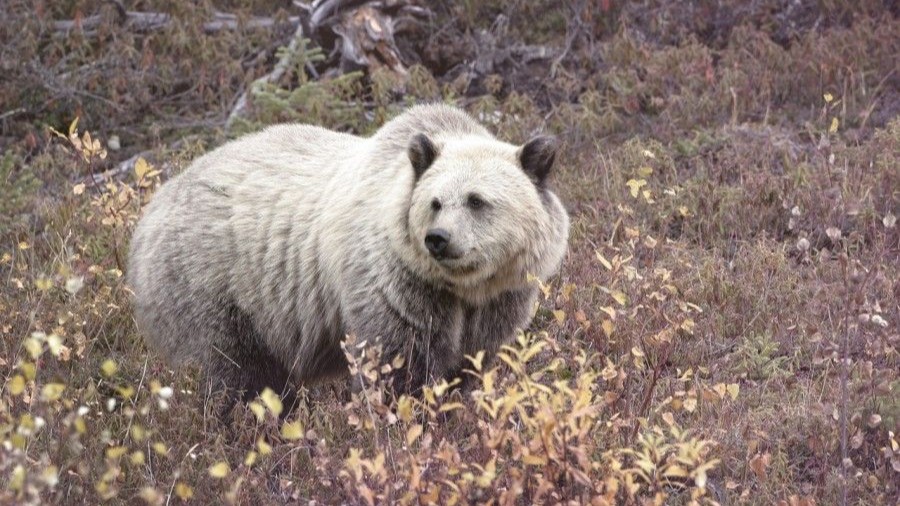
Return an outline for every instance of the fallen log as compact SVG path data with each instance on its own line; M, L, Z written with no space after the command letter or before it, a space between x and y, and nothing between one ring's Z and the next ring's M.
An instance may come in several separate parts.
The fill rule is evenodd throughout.
M216 13L214 19L203 24L203 29L206 34L212 34L225 30L248 29L263 29L285 24L292 26L299 25L301 21L299 16L291 16L282 21L269 17L252 17L242 21L237 15L224 13ZM126 11L121 18L121 24L132 31L143 33L166 28L174 20L170 14L159 12L148 12ZM53 29L56 34L67 34L77 30L86 36L95 36L97 28L104 22L104 15L96 14L90 16L68 20L59 20L52 23Z

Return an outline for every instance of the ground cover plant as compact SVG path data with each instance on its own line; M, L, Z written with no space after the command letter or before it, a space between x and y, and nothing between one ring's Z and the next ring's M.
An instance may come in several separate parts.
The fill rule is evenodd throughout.
M878 1L536 1L438 2L396 41L405 72L373 67L339 70L313 39L290 45L301 10L291 2L43 1L8 0L0 24L0 482L1 503L476 504L896 504L900 496L900 237L900 22L896 5ZM382 376L402 360L378 367L378 349L349 369L368 386L355 395L342 382L308 387L291 415L272 391L222 421L196 370L171 370L145 346L134 325L123 270L131 229L158 186L204 152L239 134L279 121L304 121L367 135L409 103L437 100L460 104L502 137L520 142L539 130L556 133L564 143L553 183L572 215L570 252L559 275L541 288L535 321L488 367L481 355L471 357L472 390L462 391L443 381L416 397L391 398L382 387ZM121 12L167 13L166 24L151 25L122 20ZM246 91L249 104L236 119L231 113ZM277 79L258 80L286 61ZM234 22L227 30L207 24L210 20Z

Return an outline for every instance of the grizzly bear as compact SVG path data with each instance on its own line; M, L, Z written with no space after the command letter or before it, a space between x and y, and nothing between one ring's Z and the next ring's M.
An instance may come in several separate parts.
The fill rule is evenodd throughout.
M277 125L229 142L194 161L184 172L160 186L137 225L130 247L128 274L139 332L172 363L197 362L216 388L253 398L266 386L292 396L292 386L341 375L349 367L340 343L350 334L360 343L381 345L386 362L401 354L406 363L391 379L398 392L416 392L424 383L459 372L466 364L465 356L484 350L489 358L531 321L538 289L526 279L529 274L544 279L557 273L567 248L569 217L547 182L558 148L554 138L539 136L519 147L498 140L462 110L444 105L414 106L365 138L307 125Z

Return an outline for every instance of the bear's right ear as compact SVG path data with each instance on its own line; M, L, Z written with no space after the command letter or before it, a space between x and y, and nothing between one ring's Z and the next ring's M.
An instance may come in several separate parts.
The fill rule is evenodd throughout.
M540 187L542 187L553 166L559 143L555 137L549 136L539 136L532 139L521 148L517 154L523 169L533 180Z
M432 164L436 158L438 153L437 149L433 142L425 135L420 133L414 136L410 142L408 149L408 156L413 167L416 179L418 179Z

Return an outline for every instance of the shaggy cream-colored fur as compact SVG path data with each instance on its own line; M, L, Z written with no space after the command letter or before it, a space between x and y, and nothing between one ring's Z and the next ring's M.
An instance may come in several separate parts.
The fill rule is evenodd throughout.
M529 321L537 290L525 280L528 273L544 278L555 274L566 251L569 221L565 210L545 182L555 155L555 142L542 136L520 147L499 141L461 110L441 105L415 106L385 125L373 137L363 138L305 125L281 125L235 140L196 160L187 170L160 187L136 228L131 247L128 277L135 294L135 313L139 328L149 343L175 363L194 361L203 366L216 387L227 387L253 397L266 385L289 393L292 381L307 382L342 374L347 366L339 344L347 334L356 334L358 342L381 343L386 361L401 353L407 364L394 381L400 391L415 391L424 382L453 373L465 365L463 356L484 349L491 355Z

